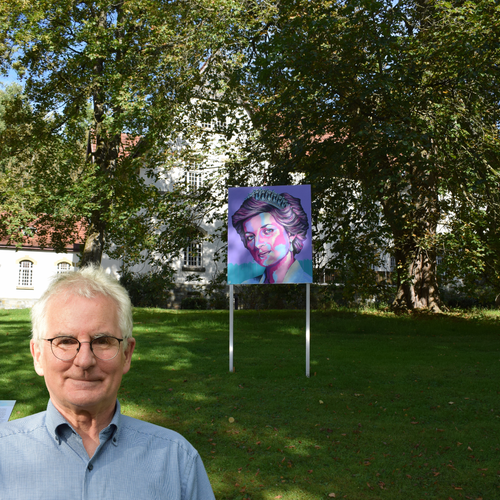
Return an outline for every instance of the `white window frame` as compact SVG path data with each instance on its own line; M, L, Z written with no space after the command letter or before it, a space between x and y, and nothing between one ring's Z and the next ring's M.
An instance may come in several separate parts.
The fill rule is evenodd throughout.
M213 119L209 122L201 122L200 125L202 129L215 132L224 130L227 128L227 124L226 120L220 120L216 118L214 119Z
M60 262L59 261L56 265L56 274L65 274L71 272L71 263L64 261Z
M203 246L202 242L192 242L188 247L184 249L184 266L189 267L202 267L203 259Z
M17 288L24 289L32 289L34 288L33 284L34 264L32 260L26 258L19 261L18 274Z
M187 187L187 192L194 192L201 188L203 181L203 173L199 170L187 170L185 173L185 179Z

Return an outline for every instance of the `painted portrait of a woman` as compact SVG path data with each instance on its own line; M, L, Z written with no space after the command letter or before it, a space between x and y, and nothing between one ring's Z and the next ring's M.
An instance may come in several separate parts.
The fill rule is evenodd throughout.
M252 256L255 263L261 266L262 273L245 280L241 284L278 283L312 283L312 276L305 271L296 257L303 249L306 240L308 236L309 224L308 217L301 204L301 200L286 192L280 193L268 188L259 188L251 191L241 205L234 213L231 218L233 227L239 235L244 246Z

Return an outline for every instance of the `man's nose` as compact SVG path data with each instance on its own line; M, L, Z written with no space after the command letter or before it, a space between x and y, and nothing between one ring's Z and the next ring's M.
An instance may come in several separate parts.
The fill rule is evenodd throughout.
M96 363L96 359L91 349L89 340L84 342L80 342L80 346L76 356L74 359L75 364L79 366L91 366Z

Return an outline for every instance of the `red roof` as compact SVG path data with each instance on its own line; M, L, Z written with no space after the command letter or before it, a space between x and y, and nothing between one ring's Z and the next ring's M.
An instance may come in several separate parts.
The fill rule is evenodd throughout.
M0 239L0 248L19 248L37 250L46 250L53 251L55 246L53 237L59 224L50 224L49 216L41 216L24 229L21 247L16 245L16 241L13 237L8 237ZM64 228L64 233L58 233L58 238L62 243L58 249L62 248L68 252L75 252L80 251L82 245L85 241L85 223L79 222L72 227Z

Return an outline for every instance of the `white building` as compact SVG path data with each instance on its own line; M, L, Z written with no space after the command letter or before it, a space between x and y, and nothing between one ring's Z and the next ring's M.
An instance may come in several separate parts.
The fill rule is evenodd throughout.
M31 307L47 288L50 279L54 274L70 272L74 270L78 264L79 259L78 255L79 245L75 245L66 247L67 253L57 253L51 249L41 249L37 244L36 238L27 238L25 244L20 249L0 243L0 308L24 308Z

